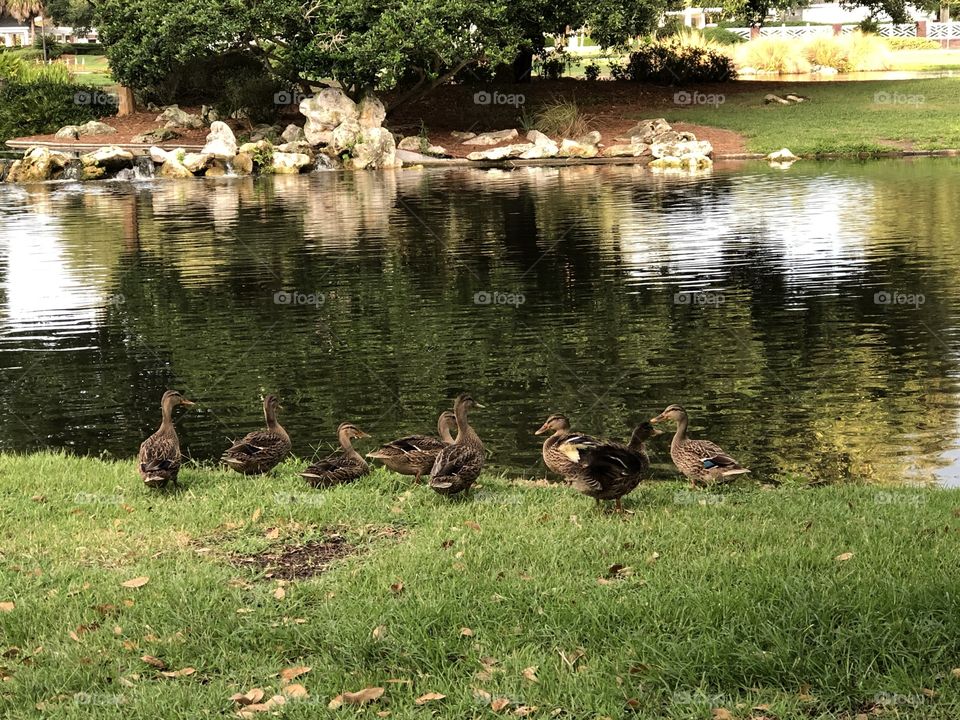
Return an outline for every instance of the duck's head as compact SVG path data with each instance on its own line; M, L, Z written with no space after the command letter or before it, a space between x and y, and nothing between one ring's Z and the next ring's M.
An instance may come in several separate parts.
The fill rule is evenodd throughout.
M453 430L457 429L457 422L455 414L450 411L445 411L439 416L438 427L442 429Z
M483 408L484 406L476 401L469 393L461 393L456 399L454 406L455 411L461 410L469 410L475 407L479 408Z
M368 434L356 427L353 423L345 422L338 427L338 437L352 440L354 439L370 437Z
M535 433L537 436L548 431L569 430L570 428L570 423L568 418L561 414L551 414Z
M179 391L173 390L167 390L162 397L161 404L162 408L171 410L179 405L188 406L197 404L183 396Z
M635 428L633 433L632 440L636 442L642 442L652 438L663 434L663 431L654 427L651 421L644 421Z
M687 414L683 407L677 404L671 404L662 412L657 416L651 419L649 422L654 424L665 421L679 422L687 418Z

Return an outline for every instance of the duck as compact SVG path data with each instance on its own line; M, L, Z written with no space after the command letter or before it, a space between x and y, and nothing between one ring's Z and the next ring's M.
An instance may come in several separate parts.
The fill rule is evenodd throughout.
M369 467L366 461L352 446L352 440L370 436L350 422L344 422L339 425L337 432L341 452L333 454L310 465L301 475L312 487L327 487L350 483L369 473Z
M590 436L572 432L569 419L564 414L551 414L534 434L541 435L548 431L553 430L553 434L546 438L542 447L542 455L544 462L548 469L564 478L576 471L576 464L563 450L564 445L569 442L600 442Z
M179 406L191 406L196 404L182 395L179 391L169 390L164 393L161 400L162 419L159 429L140 444L138 456L138 471L143 482L147 487L160 488L171 482L176 486L182 458L180 451L179 439L172 419L174 409Z
M290 437L277 420L277 411L281 408L278 397L269 393L263 400L263 409L266 425L265 429L252 431L225 451L222 457L222 461L237 472L244 474L265 474L281 462L290 452L292 447Z
M650 460L645 447L646 441L663 433L647 420L635 427L628 445L614 441L598 441L587 436L571 436L560 444L558 450L571 464L571 468L565 476L574 489L596 500L597 505L606 500L614 500L616 512L623 513L622 497L634 490L648 474L650 467Z
M367 454L366 457L380 460L388 469L403 475L415 475L415 483L419 484L422 474L430 471L440 450L454 442L451 432L457 424L455 415L450 411L444 411L438 418L438 430L439 438L425 435L413 435L394 440Z
M686 410L678 404L671 404L661 413L649 421L654 424L666 421L676 422L677 428L671 443L671 457L678 470L691 481L691 487L696 488L698 484L704 484L729 481L737 476L751 472L748 468L742 466L719 446L711 441L691 439L686 435L689 419Z
M454 413L457 424L457 436L455 441L440 450L430 471L430 487L438 493L445 495L455 495L470 489L482 470L484 462L484 448L481 439L470 425L468 419L468 411L475 407L484 407L472 398L470 394L464 393L458 396L454 404Z

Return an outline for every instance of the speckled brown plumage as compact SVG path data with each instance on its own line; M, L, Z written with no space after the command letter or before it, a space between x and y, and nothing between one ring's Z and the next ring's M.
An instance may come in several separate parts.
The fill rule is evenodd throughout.
M176 485L181 462L181 457L179 441L172 418L174 408L180 405L189 406L195 403L183 397L178 391L166 391L161 399L162 421L159 429L141 444L138 455L138 471L143 482L149 487L164 487L169 481Z
M468 490L479 476L484 464L485 455L482 441L470 425L468 419L468 411L474 407L483 407L467 394L460 394L454 405L454 412L457 422L458 435L454 443L443 448L438 454L430 472L430 487L440 494L455 495Z
M671 458L680 472L690 480L693 487L702 484L727 482L742 474L749 473L750 470L742 466L733 458L725 453L719 445L707 440L697 440L687 437L686 433L689 421L687 413L681 406L675 404L669 406L659 415L649 422L654 423L671 420L677 423L677 429L671 444Z
M352 482L369 473L369 466L363 458L352 446L352 439L370 437L364 432L351 423L347 422L341 424L338 428L338 438L341 451L310 465L301 475L309 484L315 487L328 487Z
M266 428L250 432L241 440L237 442L225 451L222 457L222 461L237 472L244 474L263 474L270 471L288 455L292 447L289 435L277 420L277 412L280 408L279 401L275 395L268 395L264 398L263 406Z
M386 467L395 472L406 475L415 475L415 482L419 483L422 474L430 471L440 451L454 442L450 432L456 425L456 418L452 412L446 411L439 416L438 429L439 438L423 435L414 435L398 439L384 445L375 451L368 453L366 457L380 460Z

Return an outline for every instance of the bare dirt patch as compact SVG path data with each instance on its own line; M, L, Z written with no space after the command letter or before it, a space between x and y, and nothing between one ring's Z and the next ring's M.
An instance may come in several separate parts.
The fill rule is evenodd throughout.
M231 559L234 565L264 571L264 578L290 580L303 579L324 573L335 561L359 552L358 548L347 541L343 536L334 535L322 540L315 540L300 544L292 544L277 548L273 548L251 555L234 555Z

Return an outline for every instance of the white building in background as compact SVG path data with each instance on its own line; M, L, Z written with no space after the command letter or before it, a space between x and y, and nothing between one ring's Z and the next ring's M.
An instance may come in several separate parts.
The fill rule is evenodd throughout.
M59 42L66 42L78 44L98 42L98 35L96 29L89 29L86 33L78 34L73 27L65 26L53 26L43 27L43 17L38 17L30 24L24 24L7 15L0 15L0 42L4 47L27 46L32 45L35 37L43 33L50 39Z
M806 7L800 9L796 12L785 15L783 19L796 20L812 23L827 23L832 24L857 23L871 16L868 9L864 7L845 8L841 3L833 2L830 3L813 3ZM934 13L927 13L908 4L905 8L910 21L927 20L935 20L938 16ZM880 22L890 22L890 18L885 14L880 14L877 19Z

